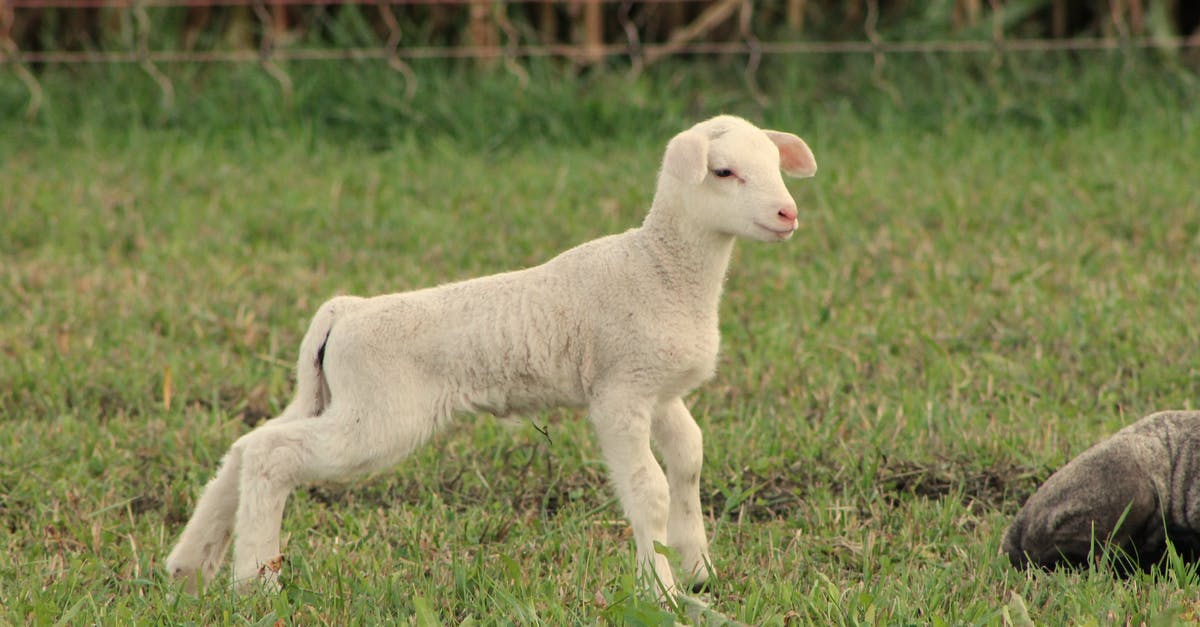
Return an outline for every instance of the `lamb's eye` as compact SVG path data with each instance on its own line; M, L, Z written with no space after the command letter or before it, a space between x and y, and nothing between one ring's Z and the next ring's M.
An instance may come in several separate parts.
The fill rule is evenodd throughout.
M714 175L719 178L727 178L733 176L734 174L733 170L726 168L722 168L713 170Z

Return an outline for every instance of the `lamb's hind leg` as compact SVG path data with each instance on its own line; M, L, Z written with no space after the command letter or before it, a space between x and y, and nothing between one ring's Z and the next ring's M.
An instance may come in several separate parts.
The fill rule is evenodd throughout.
M236 445L225 455L215 475L204 488L193 513L179 539L167 558L166 567L168 574L183 583L186 590L195 591L198 584L210 582L217 572L232 541L234 524L239 498L242 452ZM284 413L260 427L277 426L297 419L311 417L313 409L296 400Z
M234 538L234 581L244 588L257 580L273 586L278 576L279 539L284 506L291 491L299 485L316 481L336 481L381 470L396 463L429 437L440 420L427 403L419 409L411 403L363 405L352 400L340 401L336 396L321 417L262 428L243 437L234 446L241 451L240 494Z
M235 446L227 453L214 477L206 486L187 525L166 561L167 571L172 577L184 581L185 589L194 590L200 577L205 582L211 581L221 564L231 542L236 512L238 507L241 470L241 450ZM294 420L311 418L321 413L329 400L329 393L321 371L325 343L331 328L338 317L355 307L362 299L355 297L339 297L326 302L316 313L300 346L297 367L297 388L295 397L282 414L261 427L275 427Z
M704 528L699 492L699 480L703 457L702 432L681 399L674 399L658 407L654 415L651 433L665 464L670 497L667 531L667 545L679 552L682 581L695 587L703 586L710 574L711 567L707 539Z
M218 570L232 539L233 522L238 500L238 483L240 471L240 453L232 449L222 461L217 473L204 489L193 514L176 544L166 559L166 568L170 576L182 582L186 590L194 592L200 584L210 582Z

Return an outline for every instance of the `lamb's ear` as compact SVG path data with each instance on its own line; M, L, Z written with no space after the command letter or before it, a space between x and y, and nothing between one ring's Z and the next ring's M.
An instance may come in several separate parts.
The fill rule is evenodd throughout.
M698 184L704 180L708 170L707 159L709 142L707 138L700 133L690 130L686 130L676 135L668 144L664 155L662 167L663 173L671 176L685 183Z
M790 133L766 130L767 136L775 143L779 150L781 159L781 168L785 174L795 177L805 178L814 176L817 170L817 165L813 153L802 139Z

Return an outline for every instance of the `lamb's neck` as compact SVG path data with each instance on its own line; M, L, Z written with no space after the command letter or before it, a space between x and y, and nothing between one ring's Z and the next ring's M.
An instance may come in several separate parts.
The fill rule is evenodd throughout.
M700 227L686 215L686 209L681 203L664 200L661 196L657 198L642 226L644 241L654 269L667 290L678 293L681 298L694 303L699 313L715 316L718 305L735 238L729 235Z

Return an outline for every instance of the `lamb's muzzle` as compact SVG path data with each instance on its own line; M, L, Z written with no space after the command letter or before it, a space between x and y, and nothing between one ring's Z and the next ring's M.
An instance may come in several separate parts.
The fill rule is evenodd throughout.
M296 396L283 413L235 441L166 562L170 574L189 583L212 580L231 542L234 546L233 579L239 583L275 580L279 573L280 527L286 497L299 485L318 480L336 480L387 468L408 454L462 412L484 411L500 414L561 405L587 407L615 489L633 528L638 560L647 579L666 594L677 589L670 563L653 548L657 541L676 549L683 582L698 585L710 576L710 559L699 499L703 436L681 398L714 373L719 342L717 314L722 285L735 236L764 241L788 239L798 226L798 210L779 173L811 177L817 169L810 149L794 134L760 130L739 117L718 116L680 133L667 145L652 207L641 227L578 245L540 266L416 291L365 298L342 296L319 308L299 348ZM661 453L666 473L651 451L652 438Z

